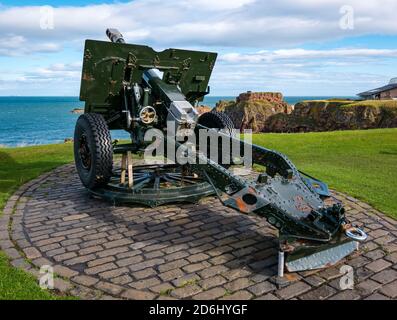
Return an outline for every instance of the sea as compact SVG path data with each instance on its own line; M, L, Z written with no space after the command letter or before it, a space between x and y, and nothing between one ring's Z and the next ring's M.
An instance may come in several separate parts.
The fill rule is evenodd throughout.
M71 112L74 108L84 108L84 103L79 101L78 97L0 97L0 147L17 147L46 144L61 143L68 139L73 137L75 123L79 115ZM287 96L283 99L290 104L295 104L300 101L307 100L315 100L331 98L355 98L353 97L299 96ZM219 100L234 100L236 97L222 96L209 96L200 104L214 107ZM112 139L128 139L128 133L121 130L116 130L112 132Z

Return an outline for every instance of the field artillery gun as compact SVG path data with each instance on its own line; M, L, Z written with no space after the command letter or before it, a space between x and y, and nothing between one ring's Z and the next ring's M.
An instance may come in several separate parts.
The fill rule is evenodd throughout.
M75 128L74 147L76 167L82 182L93 195L119 203L128 202L154 206L172 202L193 201L215 193L223 204L245 214L253 214L262 217L279 230L280 247L278 276L282 277L286 264L288 271L298 271L323 267L336 263L357 249L358 242L366 240L366 234L360 229L349 224L341 203L333 201L326 184L299 171L286 156L278 152L247 143L234 135L232 122L225 114L213 111L199 115L195 107L209 92L208 83L217 57L217 53L172 49L157 52L147 46L126 44L120 32L114 29L108 29L107 34L111 42L87 40L85 44L80 99L85 102L85 113L79 117ZM230 156L235 145L239 147L238 159L252 157L252 163L264 168L254 180L245 179L229 170L230 161L221 162L225 155ZM157 142L172 163L133 165L132 155L150 149L154 135L147 139L148 132L165 133ZM131 135L131 143L114 144L111 139L110 130L124 129ZM195 135L193 140L188 138L203 130L216 138L209 143L206 135L204 145ZM121 167L113 167L113 154L122 154ZM208 156L208 146L215 147L216 152ZM183 156L184 163L176 161L178 153ZM238 161L232 157L231 163ZM284 252L288 253L284 260Z

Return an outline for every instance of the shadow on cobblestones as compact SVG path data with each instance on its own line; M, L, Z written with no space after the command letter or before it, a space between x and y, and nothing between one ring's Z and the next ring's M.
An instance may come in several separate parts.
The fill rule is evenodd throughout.
M159 298L232 299L347 299L380 299L397 298L397 227L396 222L358 200L333 191L336 198L343 202L351 222L362 225L369 236L362 249L340 263L350 265L354 270L356 284L353 290L340 290L339 279L342 275L340 271L340 264L329 268L288 275L286 287L277 290L272 277L277 273L277 231L258 217L243 215L223 206L215 197L204 198L199 204L179 204L150 208L138 206L114 206L104 201L92 198L82 186L72 165L67 165L26 184L7 203L8 216L16 203L10 235L24 255L37 267L47 264L53 265L57 274L72 281L68 282L57 279L57 289L90 298L98 298L98 294L110 294L102 298L151 299ZM12 264L26 266L27 271L31 270L8 239L8 232L3 232L0 244L7 247L6 254L14 259Z
M172 270L180 275L187 275L198 272L209 276L216 275L221 271L237 269L244 272L270 277L276 272L277 244L276 231L260 218L243 215L223 206L216 197L206 198L198 204L179 204L150 208L139 206L114 206L102 200L92 198L82 186L76 174L71 174L74 169L70 166L51 175L34 190L26 194L30 199L25 208L24 219L25 230L33 245L41 251L45 257L56 263L63 263L73 270L106 279L118 278L122 275L128 275L125 280L139 281L142 271L146 269L155 270L159 277L166 279L173 276Z

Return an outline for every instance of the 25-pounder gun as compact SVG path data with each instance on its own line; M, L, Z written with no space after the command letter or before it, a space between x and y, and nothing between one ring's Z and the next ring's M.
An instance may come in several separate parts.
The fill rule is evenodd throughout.
M170 49L158 53L148 46L126 44L120 32L114 29L107 29L107 34L111 42L87 40L85 46L80 99L85 101L85 114L81 115L76 124L74 144L76 166L82 182L93 194L117 203L134 202L152 206L179 201L195 201L205 196L216 193L223 204L246 214L254 214L262 217L279 230L280 238L280 265L279 276L283 274L284 251L288 252L286 264L289 271L294 271L319 268L335 263L356 249L358 241L365 241L366 235L362 230L350 225L346 219L343 206L330 196L326 184L299 171L284 154L261 147L245 143L232 134L233 125L230 119L223 113L212 111L199 116L195 107L209 92L208 83L217 57L217 53ZM145 150L149 144L144 137L151 128L165 133L170 122L177 130L185 130L197 133L204 129L218 138L210 141L219 151L215 157L209 157L196 138L195 152L191 153L191 144L181 142L168 134L164 139L167 151L178 149L191 160L184 164L175 163L140 165L132 166L131 154ZM244 179L228 170L229 165L218 161L237 144L244 152L239 156L246 157L245 150L250 150L253 164L263 166L263 170L254 180ZM131 143L121 145L112 143L109 129L124 129L131 134ZM113 153L122 154L121 168L113 167ZM175 153L170 156L175 160Z

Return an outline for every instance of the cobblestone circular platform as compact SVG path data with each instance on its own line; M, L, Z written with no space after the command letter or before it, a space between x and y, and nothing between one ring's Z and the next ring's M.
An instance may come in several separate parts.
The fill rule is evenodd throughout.
M274 283L277 266L277 250L276 231L262 219L241 214L222 206L216 198L206 198L198 204L167 205L152 209L138 206L123 206L115 207L103 201L91 198L82 186L72 165L67 165L46 174L25 185L10 198L0 219L0 246L12 260L12 264L39 276L38 269L44 265L51 265L59 276L54 283L57 290L90 299L109 299L114 298L137 299L315 299L392 299L397 297L397 223L364 203L339 193L334 194L345 204L350 220L364 226L369 235L369 239L360 251L338 265L314 272L303 272L288 275L289 284L279 290ZM340 290L340 268L344 263L353 267L355 278L354 290Z

